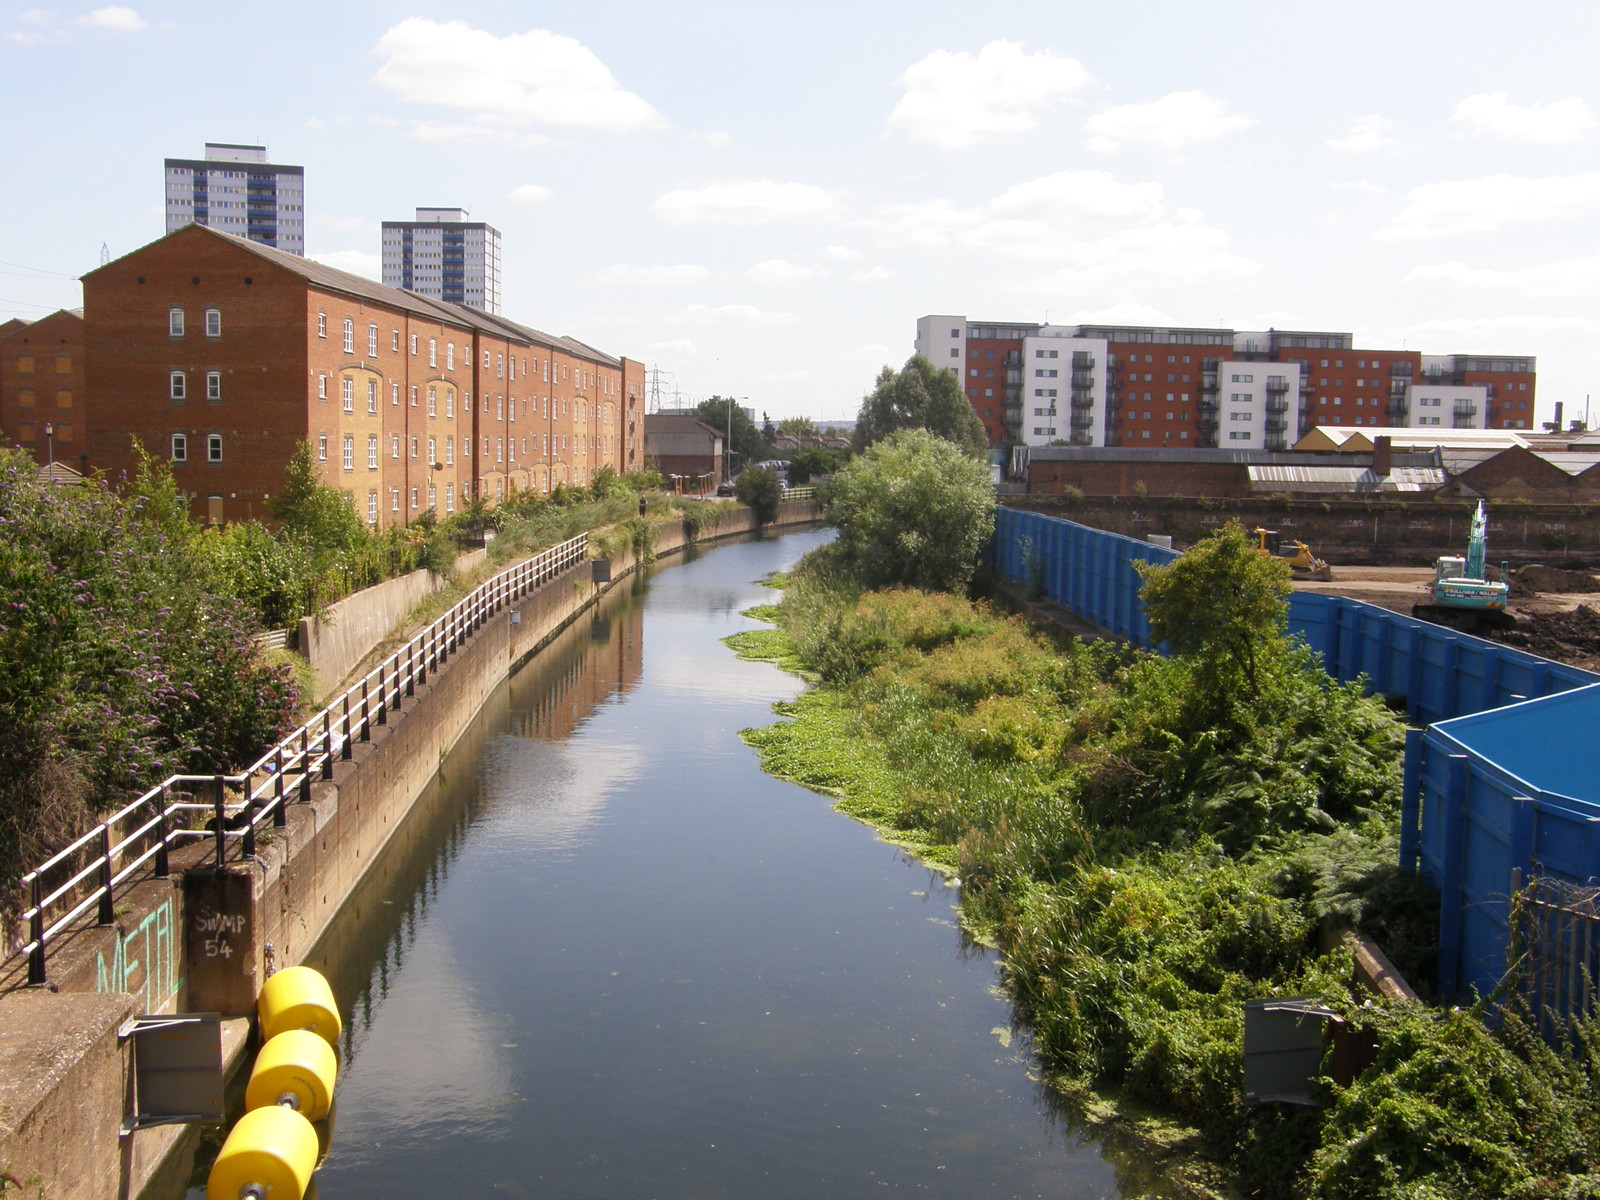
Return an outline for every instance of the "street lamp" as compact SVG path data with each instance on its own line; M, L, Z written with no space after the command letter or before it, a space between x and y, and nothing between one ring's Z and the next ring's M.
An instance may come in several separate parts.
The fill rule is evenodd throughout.
M47 422L44 428L47 440L47 472L53 475L53 422Z

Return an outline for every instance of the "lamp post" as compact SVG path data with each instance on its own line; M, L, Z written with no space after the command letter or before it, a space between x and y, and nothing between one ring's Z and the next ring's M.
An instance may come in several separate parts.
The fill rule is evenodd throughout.
M44 428L47 440L47 473L53 474L53 422L47 422Z

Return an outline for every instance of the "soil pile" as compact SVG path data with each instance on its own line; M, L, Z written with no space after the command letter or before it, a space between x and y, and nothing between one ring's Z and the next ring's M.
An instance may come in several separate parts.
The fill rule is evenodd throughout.
M1511 572L1511 594L1514 598L1527 597L1539 593L1563 593L1567 594L1600 592L1600 582L1594 575L1584 572L1536 564L1530 564Z
M1541 656L1600 673L1600 610L1579 604L1573 611L1530 614L1524 617L1516 630L1510 631L1496 639Z

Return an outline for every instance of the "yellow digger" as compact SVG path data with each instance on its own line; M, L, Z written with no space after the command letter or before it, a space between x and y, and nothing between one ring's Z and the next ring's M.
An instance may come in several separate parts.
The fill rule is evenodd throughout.
M1290 567L1295 578L1300 579L1327 581L1331 579L1331 569L1327 563L1314 555L1304 542L1284 538L1279 531L1256 527L1253 532L1258 538L1257 552L1263 555L1274 558Z

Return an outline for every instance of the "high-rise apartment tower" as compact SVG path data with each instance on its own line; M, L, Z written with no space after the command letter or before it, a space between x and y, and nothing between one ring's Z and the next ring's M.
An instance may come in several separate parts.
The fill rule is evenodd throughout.
M467 211L456 208L417 208L415 222L385 221L382 226L382 282L445 302L465 305L492 314L501 312L501 244L499 231L486 223L469 221Z
M166 232L170 233L189 223L201 224L297 255L304 256L304 167L269 163L265 146L206 143L204 160L165 159Z

